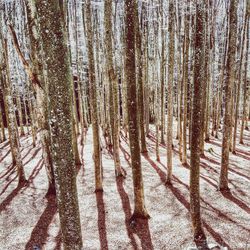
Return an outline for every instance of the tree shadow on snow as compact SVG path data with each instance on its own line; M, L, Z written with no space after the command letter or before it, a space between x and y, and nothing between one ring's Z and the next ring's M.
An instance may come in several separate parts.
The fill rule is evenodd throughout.
M21 189L25 187L25 183L23 184L21 184L17 186L18 187L14 189L4 200L0 205L0 214L3 210L7 209L6 208L11 202L20 191Z
M159 176L161 180L167 189L169 189L180 203L189 211L190 211L190 205L189 201L186 200L185 195L181 193L179 189L173 185L167 185L166 182L166 175L157 165L149 156L148 154L144 154L144 158L148 161L155 170ZM217 243L223 246L229 247L227 248L230 249L229 245L224 241L220 234L215 231L208 223L203 220L203 224L205 228L212 236ZM187 187L188 187L186 184L184 185Z
M48 230L49 226L53 219L55 214L56 214L57 210L56 198L53 196L49 196L47 197L48 203L47 201L47 206L42 214L39 219L37 223L32 231L31 236L25 247L25 250L29 250L34 248L36 246L40 248L41 249L43 249L43 246L46 242L47 237L49 236L48 234Z
M125 190L123 186L124 179L123 177L119 177L117 178L116 179L117 189L119 193L121 199L122 205L125 215L125 223L128 237L129 237L131 242L130 242L135 250L140 249L137 245L136 241L133 234L137 234L141 242L141 245L142 249L146 249L149 250L154 249L153 246L151 238L150 230L149 229L148 220L138 219L136 219L135 224L132 224L131 221L132 212L130 204L129 197Z

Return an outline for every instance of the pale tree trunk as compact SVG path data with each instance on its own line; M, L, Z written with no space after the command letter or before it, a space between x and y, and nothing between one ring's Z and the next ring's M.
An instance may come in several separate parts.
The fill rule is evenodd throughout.
M188 97L188 79L189 71L188 73L189 53L189 35L190 19L189 6L190 4L188 0L187 5L187 12L185 20L185 44L184 63L184 71L183 73L184 77L183 82L184 87L183 85L184 92L183 90L184 99L184 103L183 122L183 149L182 164L185 165L187 164L187 113L188 105L187 101Z
M245 58L245 62L244 69L245 67L244 77L243 96L243 111L241 124L240 135L240 143L242 144L245 142L243 141L245 125L247 125L248 115L247 110L249 94L250 90L249 88L249 84L247 80L248 59L249 45L249 35L250 31L248 30L250 29L249 18L250 15L249 11L246 20L247 18L247 36L246 43ZM250 4L248 1L248 5L250 8Z
M113 62L113 57L112 53L113 49L112 42L112 0L105 0L105 38L107 58L107 70L110 89L110 120L112 123L111 130L112 128L113 149L113 153L115 166L116 176L123 176L123 172L121 166L120 159L119 138L119 134L120 120L118 106L119 99L118 98L118 82L116 74L114 69Z
M135 0L125 0L125 24L126 28L125 41L125 73L127 88L127 103L128 109L129 131L130 150L131 154L132 166L133 181L134 189L134 209L133 218L149 218L145 205L144 193L141 163L139 136L138 118L137 101L136 81L135 60L135 23L134 16Z
M135 16L136 36L136 59L138 71L138 76L137 80L138 84L138 101L139 121L140 134L141 146L141 151L142 153L146 153L147 151L145 134L144 117L144 92L143 71L143 65L144 67L142 53L143 53L142 49L141 32L139 24L139 18L137 2L136 3L135 12Z
M228 56L226 68L225 92L225 105L224 124L223 129L222 150L221 167L219 184L219 188L221 191L229 189L228 184L228 175L229 161L230 141L232 121L231 107L232 95L232 89L235 78L234 75L235 66L234 68L235 60L236 49L237 29L237 0L232 0L230 4L230 14L229 35Z
M165 59L165 32L163 28L161 30L162 47L161 52L161 69L160 67L161 73L161 89L160 93L161 97L161 134L161 144L165 145L164 133L165 131L165 76L164 78L165 72L165 64L166 66ZM162 11L161 20L161 26L164 27L164 24L163 13Z
M235 154L236 154L236 140L237 134L238 120L239 108L240 96L241 86L242 76L241 78L242 72L242 64L244 52L245 43L245 39L247 34L246 30L247 24L247 11L245 17L244 21L243 30L241 39L242 39L241 43L240 56L240 64L238 72L238 76L237 83L238 81L236 96L235 112L234 125L233 141L232 148L232 153Z
M8 121L8 128L10 145L13 159L13 165L16 166L18 174L18 185L23 185L27 182L25 177L25 173L24 173L22 160L20 148L19 136L17 128L17 124L14 106L12 96L12 89L10 79L10 74L8 53L8 49L7 40L4 40L4 45L3 43L4 50L5 72L5 79L3 83L3 87L5 106L7 119Z
M103 191L102 182L102 169L100 145L99 132L99 125L97 101L96 82L94 62L93 41L92 19L91 12L91 2L92 1L88 0L86 2L86 14L85 12L87 31L87 47L88 51L89 69L89 86L90 98L91 114L91 118L93 134L93 141L94 151L93 156L95 167L95 190L96 192L101 191Z
M36 96L37 110L36 108L37 114L38 126L42 148L43 159L47 174L49 183L48 194L54 194L56 193L53 167L51 155L51 151L50 130L48 120L48 101L47 96L45 90L45 80L43 74L43 67L41 51L41 47L40 40L38 35L40 31L39 30L39 26L37 20L37 16L36 9L32 7L31 0L26 2L27 22L31 47L31 55L32 65L29 67L35 77L30 77L30 80L34 86ZM24 103L26 119L26 125L28 128L28 117L25 98ZM12 32L14 42L15 40L15 34L16 33ZM18 52L19 50L18 43L16 43L16 48ZM30 115L32 118L31 109L30 111ZM28 105L30 99L28 96ZM19 54L19 58L23 55ZM37 82L31 80L36 79ZM29 134L29 128L28 131Z
M1 105L0 108L0 112L1 110L0 119L0 123L1 133L1 137L0 141L2 142L6 140L5 129L3 121L3 117L2 114L3 116L3 111ZM0 81L3 82L3 78L1 77Z
M20 135L23 136L25 135L24 128L23 124L24 125L23 119L24 121L23 114L21 104L21 95L20 95L18 87L17 88L17 92L16 99L18 111L19 122L20 126Z
M167 124L167 183L171 183L172 175L172 155L173 133L173 88L174 66L174 59L175 53L174 55L175 43L174 39L175 33L175 21L174 23L175 13L174 0L170 0L169 5L169 21L168 26L169 36L170 34L168 49L169 57L168 64L169 62L168 77L168 93Z
M205 40L204 36L205 30L204 24L205 18L204 19L205 11L205 1L198 1L196 4L196 20L195 43L194 82L194 87L192 107L192 126L191 145L190 178L190 209L195 243L198 249L209 249L207 245L206 238L205 234L203 230L201 217L200 206L200 166L200 154L201 140L203 140L203 126L202 121L203 117L202 112L202 101L203 89L205 84L204 73L204 54Z
M37 140L36 131L35 122L34 113L34 109L32 99L32 95L30 91L28 91L28 106L30 113L31 128L32 140L32 144L34 148L36 145L36 138Z
M222 64L222 66L220 78L220 89L218 92L218 97L217 114L217 121L216 128L215 137L218 138L218 132L221 122L221 116L222 106L223 92L224 78L224 74L226 66L227 57L228 51L227 52L228 42L228 37L229 23L227 19L226 21L226 30L224 49L224 54ZM228 17L227 18L228 20Z
M55 176L57 199L62 236L63 248L66 250L78 250L82 248L82 242L80 218L77 193L76 180L76 171L74 159L74 152L72 148L73 142L73 126L72 121L73 117L72 104L73 79L70 64L69 51L67 45L67 37L64 20L64 14L58 2L33 1L33 8L36 8L40 27L41 27L42 42L44 54L44 58L46 65L46 73L47 77L46 86L48 93L49 120L51 136L51 148L53 165Z

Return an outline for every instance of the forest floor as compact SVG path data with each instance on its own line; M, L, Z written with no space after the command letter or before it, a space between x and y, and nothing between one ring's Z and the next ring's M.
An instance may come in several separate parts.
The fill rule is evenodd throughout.
M94 194L94 169L92 157L92 133L90 128L87 133L84 147L79 145L83 164L80 169L77 176L78 195L80 211L84 249L88 250L103 249L117 250L140 249L165 249L170 250L185 249L189 246L193 246L192 231L189 209L189 166L183 166L179 160L178 151L178 141L174 139L173 172L173 185L168 187L164 184L166 176L166 147L161 144L160 149L161 162L157 162L155 155L155 137L153 133L147 138L148 154L142 156L142 161L146 206L151 218L148 222L142 221L132 225L128 222L133 211L133 197L132 170L129 162L130 158L128 140L121 136L121 163L127 174L126 179L116 179L113 164L112 155L105 146L104 140L102 140L103 152L103 167L104 177L103 182L104 190L103 194ZM0 144L0 250L43 249L48 250L60 249L61 241L59 226L59 219L55 199L51 197L46 197L47 185L46 171L43 165L41 145L39 144L33 149L31 136L23 136L21 140L23 161L26 176L29 182L27 186L17 188L17 177L11 163L10 145L6 142ZM205 145L205 156L201 160L201 207L204 228L209 242L219 244L235 250L246 249L248 242L250 248L250 132L245 130L245 145L237 145L237 155L230 154L230 163L229 176L231 193L222 193L217 190L220 169L221 151L221 140L211 137L211 141Z

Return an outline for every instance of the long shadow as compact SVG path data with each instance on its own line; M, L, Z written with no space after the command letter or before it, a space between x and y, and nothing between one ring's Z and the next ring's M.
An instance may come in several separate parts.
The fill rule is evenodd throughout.
M37 163L30 175L28 181L29 184L32 183L35 178L39 173L41 170L43 166L43 159L40 159Z
M9 175L4 179L8 179L10 175L12 175L15 170L16 166L12 164L10 164L7 168L7 169L0 173L3 175L0 176L0 180L1 179L7 175ZM7 171L4 173L2 172Z
M57 211L57 207L56 200L54 196L49 196L48 198L47 196L48 203L47 201L47 206L42 214L39 219L36 225L32 231L31 236L25 247L25 250L35 249L34 248L36 245L39 249L43 249L43 245L44 245L48 236L49 236L48 231L49 226L53 219L53 218Z
M227 191L223 191L221 192L224 197L229 200L233 202L239 207L245 211L249 214L250 214L250 207L242 201L234 196L233 195L231 192Z
M40 147L38 148L37 148L32 156L31 158L30 156L30 159L26 161L23 165L23 166L27 165L30 161L34 159L35 157L39 152L42 148Z
M219 143L214 141L215 140L211 140L210 139L209 144L212 144L221 148L222 146L223 145Z
M22 158L23 161L30 153L30 152L35 148L31 147Z
M121 199L122 205L124 211L125 217L125 223L128 237L130 238L132 246L136 250L138 249L137 246L135 239L133 235L133 231L131 227L130 226L130 219L132 215L131 207L130 205L129 198L123 186L123 184L124 178L120 177L119 176L116 180L117 189L119 193Z
M135 224L135 225L131 224L132 209L131 208L128 195L125 190L123 186L123 184L124 178L120 177L116 178L116 182L118 191L121 199L122 205L125 215L125 223L128 237L130 238L131 242L132 245L135 250L139 249L136 243L136 241L133 235L133 234L137 234L141 242L141 246L143 250L144 249L150 250L154 249L151 238L151 234L149 229L148 220L138 219L136 219Z
M34 179L40 171L43 165L43 164L40 163L44 161L41 158L34 168L27 182L27 183L20 185L16 186L18 187L12 191L5 199L0 205L0 212L6 209L6 208L11 202L14 198L19 192L21 193L30 186ZM6 185L4 189L5 190L2 190L1 194L5 191L10 183L8 183L6 188ZM14 181L13 179L11 182ZM15 179L17 176L14 178Z
M201 199L201 200L204 204L212 209L212 211L213 211L220 217L234 224L236 224L242 228L250 233L250 229L247 228L241 225L239 225L237 221L235 221L227 215L222 212L222 211L217 208L213 206L202 198ZM183 182L175 176L173 176L173 179L180 184L185 187L188 191L190 190L189 186L185 183ZM205 209L207 209L206 206Z
M5 186L0 193L0 196L4 193L9 186L9 185L19 176L17 175L9 181Z
M236 171L236 170L229 167L229 171L230 171L235 174L247 179L250 181L250 177L240 172Z
M0 162L4 160L9 154L11 152L10 148L5 154L6 155L2 156L2 159L1 157Z
M9 139L7 142L3 142L0 144L4 144L0 147L0 149L2 149L6 147L10 144Z
M0 205L0 214L3 210L7 209L6 208L11 202L20 191L21 189L25 187L25 184L21 184L23 185L18 185L17 188L14 189L4 200Z
M249 161L250 161L250 159L249 154L241 150L237 149L236 151L236 155L240 157Z
M106 220L105 207L103 197L103 192L96 192L96 198L98 213L98 225L99 237L101 248L101 249L106 250L108 250L107 231L106 230Z
M249 180L250 180L250 177L242 173L237 171L234 169L230 167L229 166L229 171L233 172L233 173L245 178ZM219 171L216 170L206 163L202 161L200 162L202 163L200 163L202 167L208 168L214 172L214 173L219 174ZM215 164L219 165L220 167L220 163L217 161L206 156L202 158L206 160L207 160L212 163ZM231 163L230 165L232 165Z
M132 167L130 160L131 156L130 158L130 155L122 145L120 145L120 148L122 152L124 155L125 160L126 160L130 168L131 167Z
M182 205L189 211L190 211L190 204L186 199L184 195L180 192L180 190L172 185L166 185L166 177L164 172L152 161L148 155L144 154L145 159L149 162L158 174L160 178L164 184L166 188L168 188ZM205 227L207 231L211 234L217 243L223 246L229 247L227 248L230 249L229 245L226 243L220 235L219 233L218 233L209 225L203 220L204 227Z

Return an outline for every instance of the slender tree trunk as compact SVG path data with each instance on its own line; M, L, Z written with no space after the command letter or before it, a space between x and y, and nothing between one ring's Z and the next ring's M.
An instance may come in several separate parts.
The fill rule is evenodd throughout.
M188 3L187 12L185 22L185 43L184 64L184 71L183 73L184 77L183 81L184 85L183 87L184 91L183 96L184 94L184 103L183 122L183 149L182 164L185 165L187 164L187 117L188 105L187 101L188 97L188 78L189 72L188 74L189 54L189 29L190 21L189 6L190 4L188 0L187 5Z
M168 49L169 53L169 59L168 80L168 106L167 127L167 170L168 168L167 175L167 183L171 183L172 175L172 155L173 133L173 88L174 66L174 59L175 55L174 52L175 46L174 42L175 30L175 24L174 20L175 16L175 11L174 0L170 0L169 5L169 18L168 29L170 36Z
M2 117L3 111L1 106L0 109L1 112L0 117L0 121L1 135L1 140L0 141L2 142L6 140L5 129L3 121L3 115ZM0 79L1 83L3 80L4 79Z
M149 216L146 210L144 196L143 180L142 175L141 162L139 138L138 116L137 103L136 79L135 64L135 23L134 16L135 0L125 0L125 23L126 27L125 38L126 42L125 47L125 73L127 88L127 103L128 109L129 131L130 150L131 154L132 166L133 179L134 191L134 209L133 218L139 217L140 218L148 218Z
M85 12L87 31L87 46L88 50L89 70L89 88L90 98L91 114L91 118L93 134L93 141L94 151L93 156L95 167L95 190L96 192L101 191L103 191L102 182L102 169L100 145L99 132L99 121L98 116L97 97L96 84L94 60L93 43L92 17L91 14L91 2L92 1L88 0L86 2L86 14Z
M112 53L113 49L112 42L112 0L105 0L105 38L107 58L107 68L110 90L110 120L112 124L111 129L112 129L113 149L113 153L115 166L116 176L123 176L123 172L121 166L120 160L119 137L119 131L120 123L118 105L119 100L118 95L118 82L116 74L114 69L113 62L113 57Z
M202 121L203 117L202 112L202 99L204 84L204 52L205 42L204 33L205 29L204 25L205 17L204 19L205 11L205 1L198 1L196 4L196 16L195 49L194 82L193 102L192 107L192 129L191 142L190 183L190 209L193 229L194 235L194 240L196 244L198 249L209 249L207 245L206 238L202 225L200 207L200 185L199 181L200 169L200 152L201 140L203 140L203 130Z
M236 154L236 140L238 123L239 105L240 100L241 82L242 78L241 75L242 64L244 52L245 39L247 34L246 30L247 24L247 11L246 13L243 27L242 38L240 53L240 64L238 72L238 76L237 83L238 81L236 96L235 112L234 125L233 141L232 148L232 153L235 154Z
M17 125L15 111L12 96L12 89L10 79L10 74L8 53L8 49L7 40L4 40L4 45L3 43L4 50L4 54L5 68L6 66L5 73L5 81L3 82L3 86L5 105L6 108L9 137L10 145L12 153L13 161L13 165L16 166L18 174L18 185L22 185L27 182L25 177L25 173L24 173L22 160L20 148L19 136L17 128Z
M137 79L138 85L138 100L139 120L140 135L141 145L141 151L142 153L146 153L147 151L145 134L144 113L144 92L143 71L143 65L144 67L142 54L143 52L142 48L141 33L139 23L139 18L137 2L136 1L135 14L136 35L136 59L138 71L138 81Z
M248 13L247 18L247 36L246 43L245 58L245 62L244 69L245 67L244 78L243 97L243 111L241 124L240 137L240 143L243 144L243 137L244 133L245 125L247 125L248 115L247 110L249 94L250 90L249 89L249 84L247 80L248 59L249 45L249 36L250 30L249 32L250 27L249 18L250 13ZM250 4L248 1L248 6L250 6Z
M231 105L232 95L232 89L234 81L234 69L236 48L237 30L237 0L232 0L230 3L230 20L229 37L228 56L226 69L225 92L225 106L224 123L223 130L222 151L221 168L219 184L219 188L222 192L222 190L228 190L228 173L229 161L230 139L230 134L232 123Z

